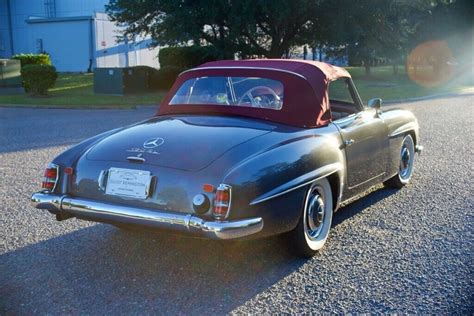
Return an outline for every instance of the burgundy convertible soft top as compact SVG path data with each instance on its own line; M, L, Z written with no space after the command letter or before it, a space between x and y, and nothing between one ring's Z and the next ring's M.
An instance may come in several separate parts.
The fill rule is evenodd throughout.
M350 75L345 69L320 62L300 60L270 59L260 60L225 60L206 63L190 70L183 72L178 78L162 102L157 115L200 113L208 113L238 115L267 120L300 127L315 127L327 125L331 118L328 95L328 85L331 81L344 77L349 79ZM282 82L285 90L282 110L246 107L216 105L176 104L170 105L169 103L179 87L187 80L206 76L264 77Z

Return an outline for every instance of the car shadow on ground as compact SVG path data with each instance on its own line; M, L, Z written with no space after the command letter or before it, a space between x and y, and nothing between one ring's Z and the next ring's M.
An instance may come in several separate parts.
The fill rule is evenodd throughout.
M400 190L385 187L382 185L380 185L362 194L354 200L349 203L342 206L335 214L333 218L332 225L332 229L346 220L351 218L365 209L392 195L397 193Z
M77 230L0 256L0 296L6 312L13 313L49 313L130 313L140 311L179 314L205 314L228 313L302 267L309 260L321 261L317 264L323 267L326 261L321 254L311 259L296 258L289 250L285 238L280 236L253 241L228 243L189 238L165 233L124 231L109 225L99 224ZM335 214L333 227L363 211L368 206L398 191L385 189L374 191L362 199L348 205ZM51 218L51 225L57 224Z

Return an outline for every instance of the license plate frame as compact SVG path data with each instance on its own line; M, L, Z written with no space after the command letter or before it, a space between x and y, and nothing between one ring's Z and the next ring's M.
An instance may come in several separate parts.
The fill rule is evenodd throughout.
M110 195L144 200L149 197L152 177L151 172L142 170L119 168L112 167L108 170L105 190L105 194Z

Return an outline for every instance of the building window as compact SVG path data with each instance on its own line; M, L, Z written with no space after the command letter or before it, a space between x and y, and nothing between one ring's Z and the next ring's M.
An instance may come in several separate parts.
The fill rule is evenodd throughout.
M55 18L56 16L56 1L54 0L44 0L45 11L46 13L47 18Z
M40 54L44 52L43 45L43 40L41 39L36 39L36 50L38 54Z

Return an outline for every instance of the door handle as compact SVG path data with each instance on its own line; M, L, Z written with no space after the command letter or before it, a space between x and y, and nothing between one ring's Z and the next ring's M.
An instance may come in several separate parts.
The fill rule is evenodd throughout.
M354 143L354 139L347 139L343 141L344 148L349 146L353 144Z

